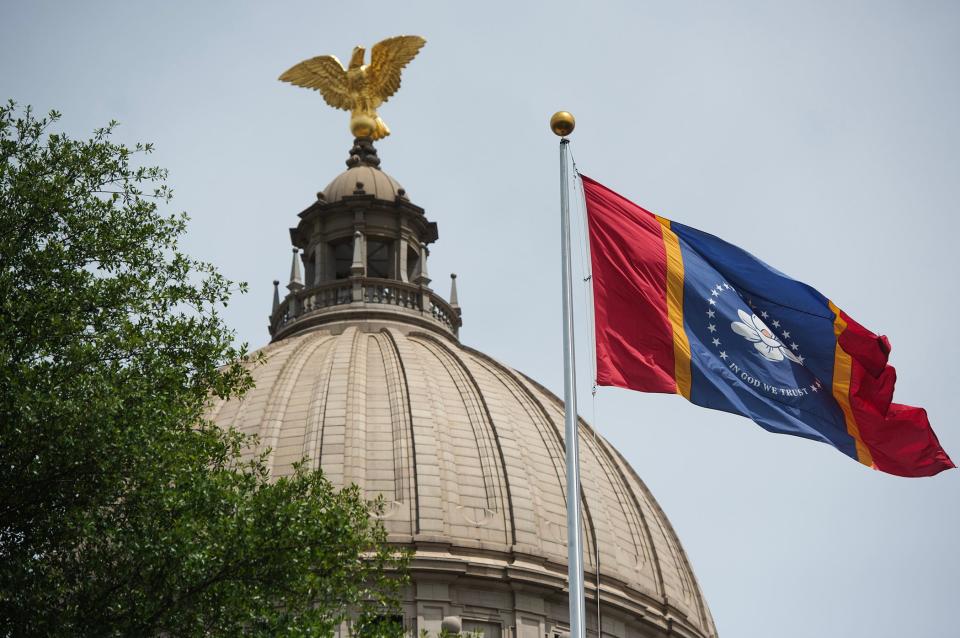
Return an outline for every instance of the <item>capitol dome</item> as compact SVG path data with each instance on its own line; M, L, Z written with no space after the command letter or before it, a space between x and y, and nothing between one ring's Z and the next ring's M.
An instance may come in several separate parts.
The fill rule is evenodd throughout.
M412 585L404 601L404 627L415 636L420 630L481 631L486 638L559 638L568 635L563 402L536 382L457 340L461 319L454 277L449 300L429 288L427 245L437 238L436 226L427 221L422 210L400 196L389 200L365 191L320 199L300 214L299 226L291 230L295 254L286 296L276 291L270 321L271 343L261 350L267 362L251 370L257 386L244 397L214 404L211 416L219 425L258 435L274 477L292 473L292 464L304 458L339 486L357 484L370 498L382 494L387 505L383 518L391 542L413 549ZM588 635L597 636L597 580L602 637L626 638L673 636L707 638L717 636L711 615L680 542L649 490L618 452L581 419L580 435L584 557ZM368 157L362 168L381 173Z

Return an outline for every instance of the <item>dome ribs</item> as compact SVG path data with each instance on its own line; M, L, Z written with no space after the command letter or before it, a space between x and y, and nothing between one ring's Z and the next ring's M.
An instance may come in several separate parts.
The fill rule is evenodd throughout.
M456 429L454 448L474 448L480 473L478 478L470 469L469 464L456 463L461 505L458 512L468 525L483 529L494 513L499 513L504 527L505 543L511 546L516 544L516 523L508 474L500 439L482 392L464 361L448 345L430 335L417 333L409 336L411 341L418 344L435 357L446 374L464 409L470 433L458 427L457 419L451 418L449 422ZM465 505L464 500L478 504L477 499L482 494L486 504L485 508Z
M396 383L395 374L392 374L379 335L368 334L361 337L366 343L366 389L363 409L365 432L365 488L368 499L380 495L385 499L387 507L392 509L395 503L404 501L402 448L405 441L397 419L395 400L396 388L391 387Z
M591 503L599 504L603 510L602 499L595 494L590 497L589 492L593 490L590 480L585 484L583 479L587 447L584 443L592 433L579 418L578 421L578 436L581 443L581 471L580 494L584 517L584 565L597 569L597 547L616 546L611 542L613 535L606 533L607 538L601 541L596 516L597 508L592 507ZM561 442L561 455L564 479L564 493L566 488L565 482L566 468L566 448L563 403L559 401L548 408L545 404L543 407L553 428ZM621 562L610 555L605 562L601 556L601 564L613 564L619 568ZM595 572L593 582L587 582L588 586L596 587ZM586 467L586 474L592 474L593 468ZM608 512L603 512L605 521L610 518ZM566 544L566 529L564 529L564 541ZM590 484L590 491L584 486ZM564 545L564 554L567 546Z
M311 387L310 374L302 375L306 362L320 348L331 343L328 339L300 339L296 341L294 349L285 359L276 381L270 386L260 430L261 435L260 450L269 450L268 466L275 477L292 474L291 464L302 458L302 442L305 430L307 403L309 399L306 389L294 394L294 390L299 381L307 381L307 387ZM293 427L282 428L288 411L296 412L299 417L303 411L302 418L290 419L298 424ZM283 432L284 436L280 438L281 429L292 430ZM279 465L280 471L275 470Z
M610 456L609 446L603 437L596 437L592 451L598 463L602 465L609 481L616 491L621 510L625 517L633 519L635 525L631 529L631 535L636 546L644 558L652 563L652 571L655 581L656 590L662 597L666 596L664 580L662 569L656 553L655 542L647 518L644 514L642 507L634 492L627 487L627 479L618 465ZM646 539L640 539L637 534L641 532L645 535ZM625 503L629 503L634 507L630 508L625 507Z
M432 596L439 577L453 605L463 605L463 617L491 613L518 613L539 598L549 622L564 623L566 570L566 508L562 401L531 379L485 355L431 329L399 320L368 319L312 328L266 346L267 363L251 368L257 385L244 397L210 403L209 415L219 425L262 435L262 446L276 446L270 461L275 477L291 471L292 462L305 457L339 487L355 482L371 496L380 492L390 500L383 517L391 542L415 549L412 567L416 596ZM590 632L596 629L596 571L600 572L604 633L621 638L668 635L689 638L716 638L716 629L682 546L653 496L620 454L580 419L585 555ZM503 600L488 597L493 590L504 596Z
M623 457L619 451L611 446L609 452L618 459L618 463L625 475L634 482L636 487L631 491L635 496L639 494L649 508L655 512L655 519L665 542L669 547L675 563L677 573L688 589L686 599L691 602L695 602L695 610L699 618L698 627L707 628L711 636L716 636L716 629L709 611L685 551L671 523L646 485L639 477L634 469Z
M368 376L373 368L382 369L387 402L387 423L379 441L368 440L366 449L371 456L382 451L391 456L392 477L383 476L384 486L392 480L393 503L389 503L383 518L391 518L402 509L405 514L402 522L406 524L403 533L410 535L416 533L417 508L415 501L417 492L410 410L406 380L393 338L388 331L384 330L379 333L368 335ZM367 414L368 437L373 435L375 420L370 410L374 407L368 390ZM395 522L390 520L387 528L394 533L400 532L400 519ZM378 385L373 377L368 377L367 386L377 393ZM368 466L368 490L373 491L372 481L374 469ZM377 442L386 449L377 450ZM388 492L383 491L385 498Z
M505 385L510 388L513 395L534 423L554 465L561 499L560 507L552 512L555 517L565 522L567 501L565 471L565 447L562 430L563 415L557 420L550 417L547 409L534 392L519 380L520 375L484 354L464 347L473 360L480 363ZM581 504L583 508L584 522L583 536L585 565L595 565L597 540L594 516L581 484ZM548 523L546 527L558 544L555 554L566 560L567 529L565 524ZM498 374L492 371L499 370Z
M322 446L324 425L326 421L326 412L333 369L335 345L326 349L322 360L319 365L320 372L314 385L307 420L303 443L303 454L307 460L308 466L312 469L322 468Z
M658 578L658 591L652 592L661 596L656 605L666 613L668 607L672 606L680 617L688 617L687 610L706 619L697 626L703 627L705 623L713 623L709 616L703 616L705 606L702 595L692 576L692 571L675 533L669 524L662 510L633 469L616 449L603 441L603 445L616 459L628 484L634 484L628 491L639 507L650 543L651 553ZM561 424L563 419L563 402L535 381L517 372L519 378L533 391L537 391L550 401ZM587 429L587 425L580 418L580 428ZM697 592L695 597L690 595L690 588ZM668 593L671 588L675 592L672 597ZM651 526L651 518L657 532Z
M328 478L337 486L341 487L348 484L345 468L347 453L347 425L348 385L353 382L350 370L353 356L354 343L357 339L356 328L350 327L337 337L330 366L330 379L327 389L327 396L325 400L323 422L319 431L320 446L319 464Z
M261 397L269 391L259 384L263 377L268 377L271 381L275 380L277 374L288 354L294 348L295 342L292 340L281 345L268 348L269 353L263 366L247 365L258 384L242 396L228 401L218 409L217 414L210 417L226 429L235 429L246 434L259 435L260 422L251 418L250 401L255 395ZM253 454L254 450L250 450L247 454ZM257 414L262 417L262 410ZM257 401L262 405L262 399Z
M453 468L453 459L443 456L449 452L449 445L445 445L445 434L439 426L443 408L418 352L408 338L401 333L390 330L388 334L393 338L406 378L411 417L413 465L417 490L416 534L426 539L437 539L449 534L444 504L446 464Z
M410 397L410 389L405 366L395 337L389 329L384 329L380 331L389 342L390 352L398 373L398 381L397 386L400 396L396 407L405 416L404 431L408 434L409 442L404 451L408 461L407 470L410 478L411 508L411 519L413 523L412 534L419 534L421 530L419 496L420 492L417 468L416 440L413 417L413 412Z
M611 562L621 570L629 572L630 577L637 563L635 553L632 566L621 554L630 555L629 549L635 544L628 529L626 543L620 534L622 530L615 527L614 521L618 518L612 510L619 510L620 518L624 523L630 520L622 502L610 503L610 491L616 492L608 474L600 464L596 452L593 432L578 421L578 432L580 437L581 457L581 491L585 502L589 503L595 514L594 526L595 546L589 562L596 571L598 547L601 555L599 563Z
M605 442L595 431L590 429L581 420L581 428L591 432L580 439L594 462L585 466L594 471L599 472L603 477L596 477L591 487L594 491L596 500L605 514L603 521L608 528L608 532L615 540L614 552L607 552L607 560L614 560L621 568L630 572L642 572L648 570L651 561L649 547L652 543L647 525L638 503L633 499L625 485L622 475L613 468L605 451ZM655 586L662 588L662 578L655 568L649 572ZM616 508L621 513L619 517L609 515L609 508ZM614 522L619 520L625 522L626 526L616 526ZM643 540L640 535L646 531L648 538Z
M517 436L515 424L509 423L512 437L519 449L519 470L525 473L527 488L532 497L532 507L524 507L524 501L520 498L514 499L517 510L529 509L535 528L526 532L531 536L526 543L561 556L565 550L565 529L552 523L549 516L544 517L543 513L551 514L553 518L565 516L566 503L562 444L541 404L517 383L515 379L496 364L480 357L472 356L472 360L491 378L496 380L536 427L541 445L539 455L532 441L524 440L523 436ZM551 475L556 481L542 482L546 467L554 469ZM518 491L518 481L513 481L514 492Z
M344 376L348 381L346 394L344 441L344 485L355 484L366 494L367 458L366 447L367 443L366 420L367 378L367 359L366 354L368 342L366 333L356 330L353 333L347 372Z
M430 437L434 443L433 455L437 480L435 521L440 524L432 526L438 537L455 537L460 530L454 527L460 525L451 506L462 507L463 502L459 489L457 456L450 427L450 421L443 398L443 392L437 378L436 372L430 364L436 361L436 357L427 358L423 356L423 346L408 338L404 339L412 354L411 359L419 365L421 373L419 378L422 382L426 393L426 402L430 407L431 430ZM417 468L423 468L420 474L425 475L427 471L427 464L420 462ZM422 518L427 518L426 507Z

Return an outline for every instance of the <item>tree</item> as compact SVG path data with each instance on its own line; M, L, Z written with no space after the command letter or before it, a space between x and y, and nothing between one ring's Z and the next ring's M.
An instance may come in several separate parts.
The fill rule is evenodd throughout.
M185 231L186 217L160 211L171 199L164 169L134 165L152 146L127 147L111 141L115 122L81 142L49 130L59 117L55 111L42 119L10 102L0 108L0 634L5 635L327 635L348 615L361 635L399 635L400 627L381 620L396 615L406 558L388 549L384 528L375 515L378 505L366 502L355 486L337 492L320 472L299 465L294 476L271 481L263 457L251 453L253 440L235 431L224 431L203 417L211 399L241 396L252 384L248 368L258 362L233 344L233 335L218 314L235 287L212 266L182 254L177 242Z

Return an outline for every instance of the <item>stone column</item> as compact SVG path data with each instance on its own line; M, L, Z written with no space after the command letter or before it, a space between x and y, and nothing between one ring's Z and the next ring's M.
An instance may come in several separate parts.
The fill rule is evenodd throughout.
M353 259L351 267L351 278L353 279L352 302L363 302L363 292L361 279L364 277L366 269L364 258L364 236L359 230L354 232L354 238Z
M396 255L394 260L395 266L398 272L396 278L403 282L409 282L407 258L407 244L401 237L395 240L394 244L395 246Z
M425 243L420 243L420 264L419 273L416 279L416 283L421 286L427 286L431 280L428 275L427 264L428 249Z

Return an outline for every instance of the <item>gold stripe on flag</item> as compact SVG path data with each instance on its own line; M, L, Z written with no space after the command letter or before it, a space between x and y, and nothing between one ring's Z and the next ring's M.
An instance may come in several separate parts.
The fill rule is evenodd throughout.
M852 360L850 355L842 349L839 340L841 334L847 329L847 323L842 317L840 310L833 302L828 300L830 310L835 313L834 328L836 341L832 391L843 412L848 433L854 440L858 459L864 465L873 466L872 454L862 440L857 423L850 404L850 386L852 375Z
M668 317L672 325L675 365L676 392L688 400L690 399L692 379L691 374L691 351L688 338L684 329L683 314L684 266L678 236L670 229L670 220L656 216L661 225L664 244L666 252L667 272L666 294Z

